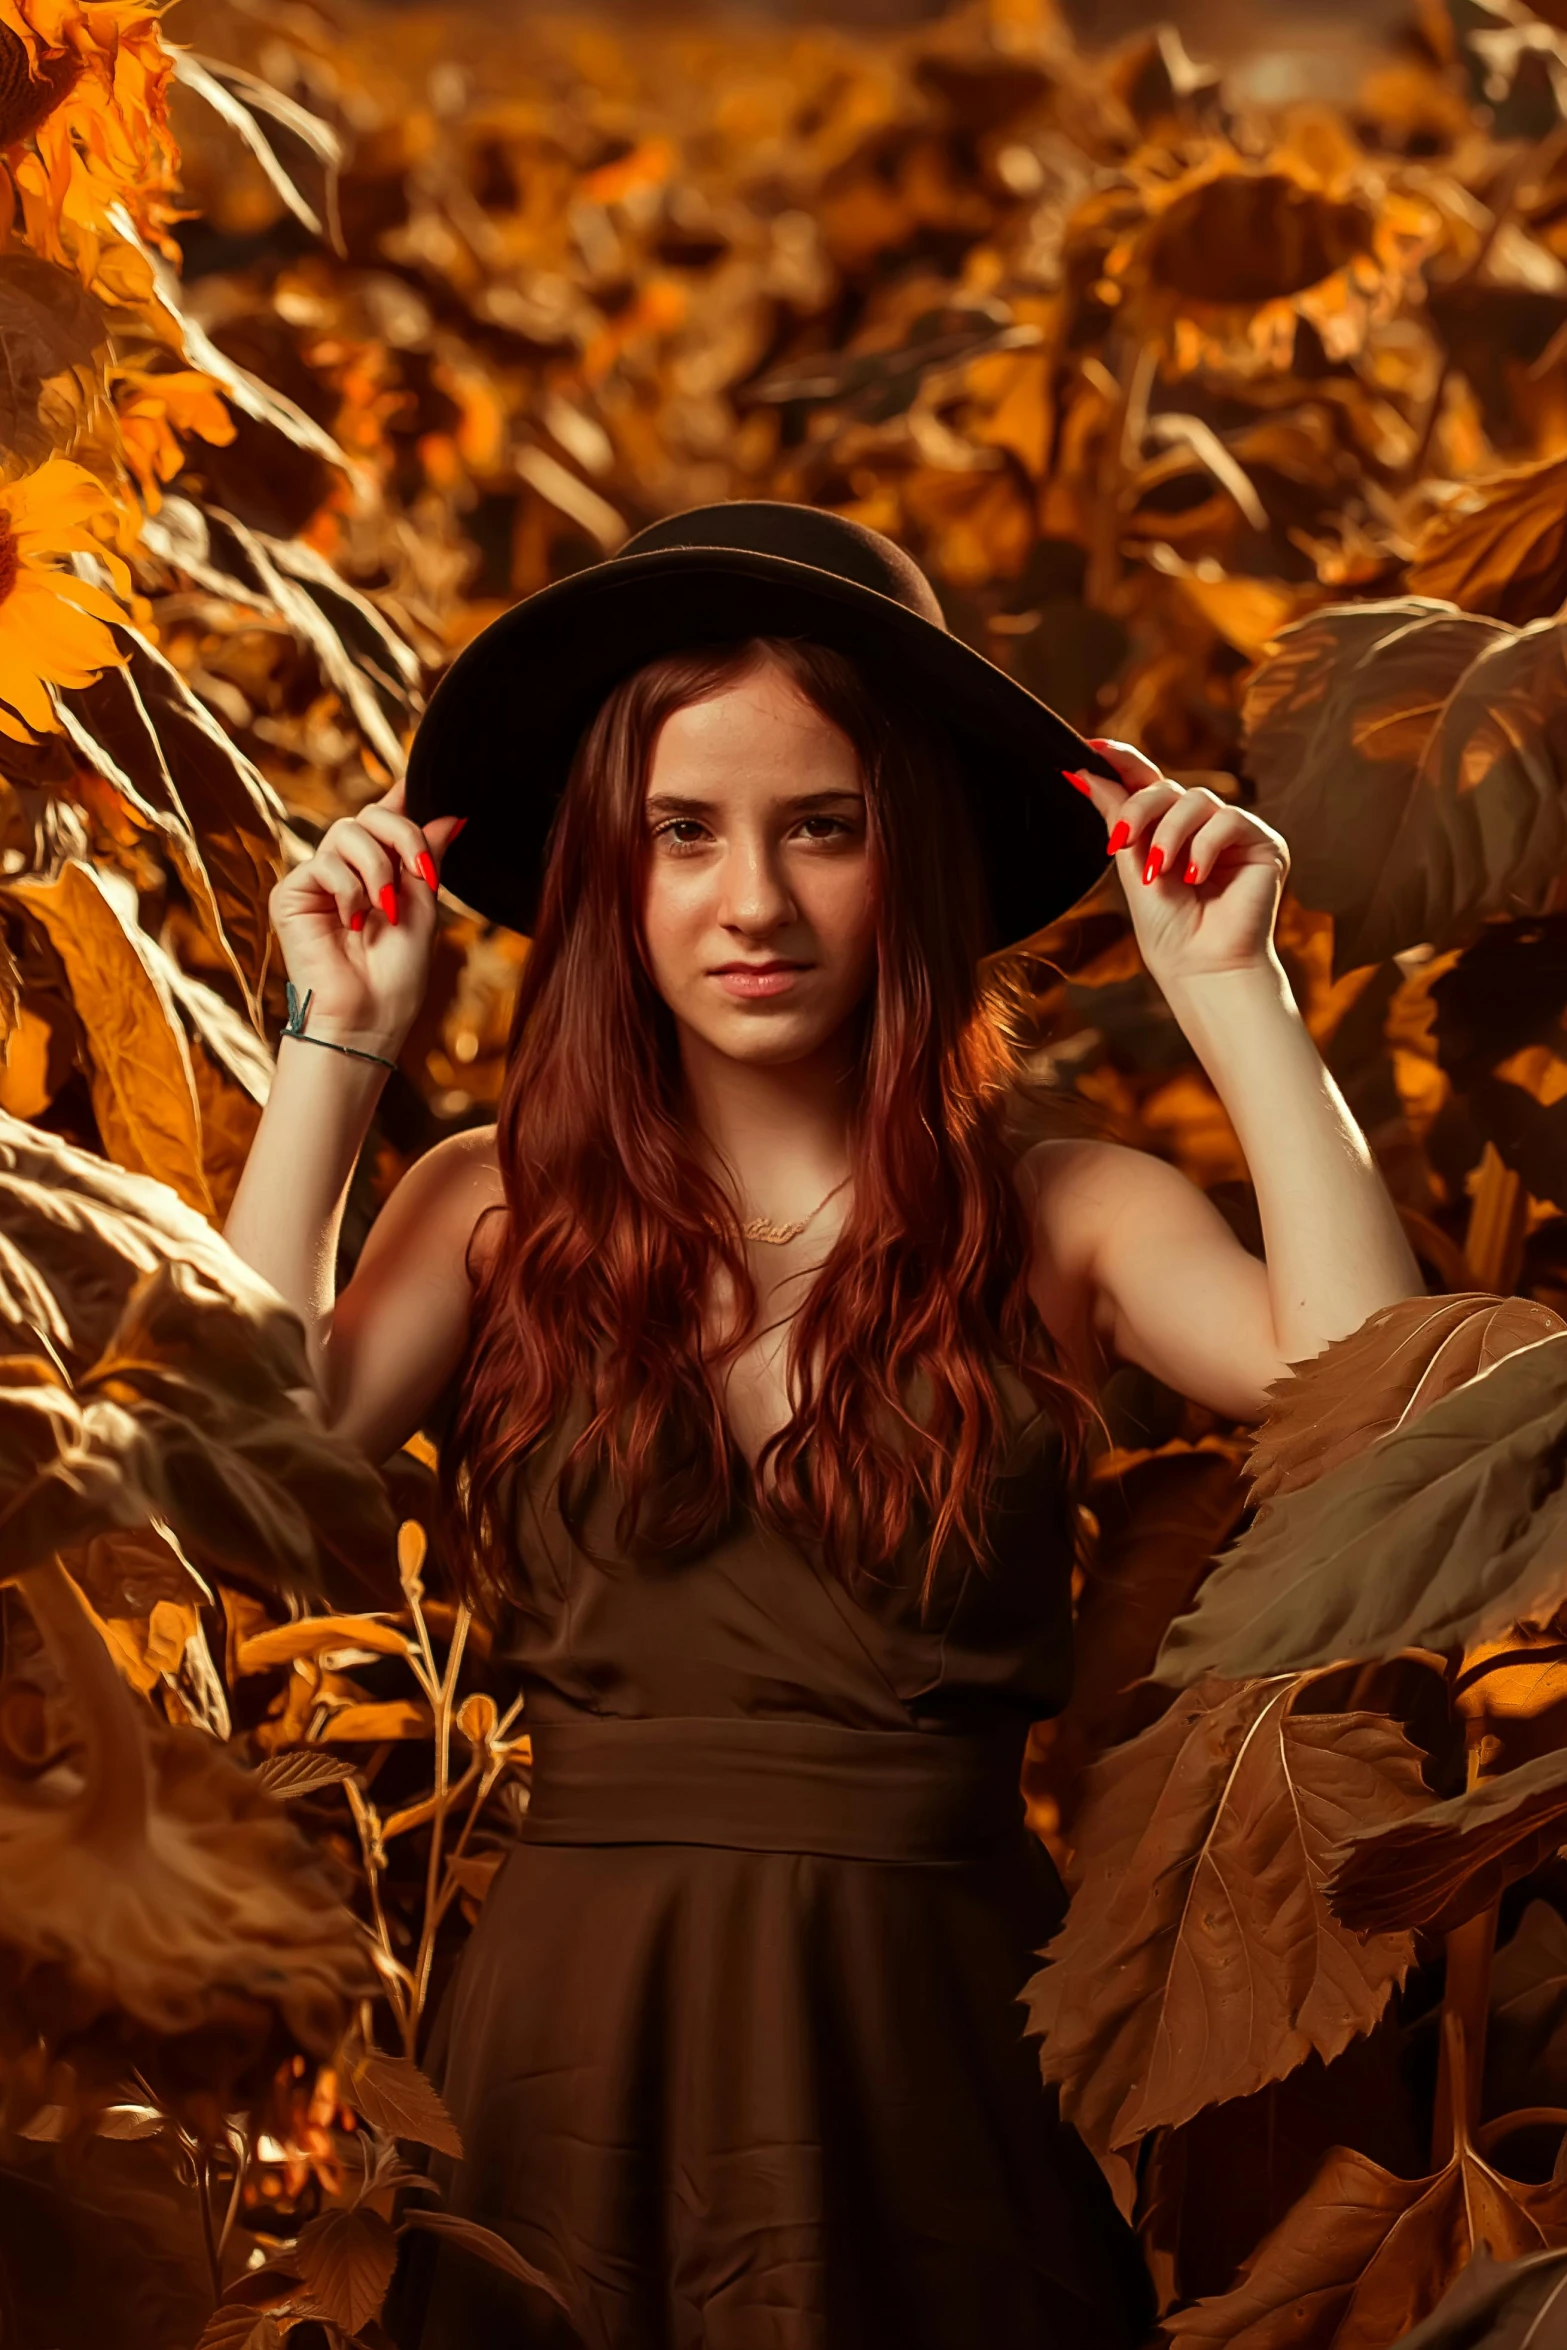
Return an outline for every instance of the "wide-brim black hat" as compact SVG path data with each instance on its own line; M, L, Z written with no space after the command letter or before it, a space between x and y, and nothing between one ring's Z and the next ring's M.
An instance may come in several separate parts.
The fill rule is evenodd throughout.
M886 535L825 511L778 501L729 501L688 510L643 529L617 554L537 591L490 623L460 654L436 686L410 749L405 806L417 823L456 814L471 820L446 853L442 883L485 917L527 933L536 911L548 834L580 740L613 686L650 660L683 647L766 635L810 637L858 659L898 701L944 733L957 757L987 877L998 949L1029 938L1074 904L1105 870L1105 824L1088 799L1063 780L1066 768L1115 773L1063 719L1004 671L950 633L932 587L918 565Z

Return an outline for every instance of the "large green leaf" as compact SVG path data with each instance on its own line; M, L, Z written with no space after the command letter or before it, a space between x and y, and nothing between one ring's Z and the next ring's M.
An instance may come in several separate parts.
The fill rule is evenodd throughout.
M1236 1680L1315 1667L1337 1660L1387 1658L1410 1646L1443 1650L1553 1611L1567 1593L1567 1331L1514 1352L1307 1486L1280 1496L1216 1564L1192 1611L1172 1624L1155 1666L1155 1678L1182 1685L1212 1673Z

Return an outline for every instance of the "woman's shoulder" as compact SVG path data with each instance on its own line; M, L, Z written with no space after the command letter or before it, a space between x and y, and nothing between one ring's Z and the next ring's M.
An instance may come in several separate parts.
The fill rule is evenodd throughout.
M1183 1172L1152 1152L1102 1137L1051 1137L1031 1144L1015 1161L1015 1177L1035 1220L1036 1232L1066 1245L1074 1241L1085 1246L1131 1209L1153 1210L1195 1189Z
M442 1138L423 1154L416 1164L428 1181L443 1191L501 1194L501 1177L496 1126L492 1123L461 1129Z
M468 1265L471 1275L479 1273L483 1257L499 1235L505 1196L494 1124L467 1128L442 1138L416 1160L397 1187L395 1223L418 1225L427 1238Z
M1115 1156L1123 1147L1091 1137L1071 1136L1037 1140L1019 1154L1014 1163L1014 1178L1028 1212L1036 1265L1043 1254L1063 1270L1089 1256L1092 1231L1105 1196L1106 1180L1116 1180Z
M1015 1180L1029 1209L1048 1226L1068 1217L1075 1231L1084 1229L1138 1185L1149 1155L1130 1146L1095 1136L1072 1135L1039 1139L1020 1152L1014 1163Z
M1097 1277L1105 1237L1118 1218L1138 1211L1150 1165L1167 1175L1147 1154L1109 1139L1075 1136L1037 1140L1015 1162L1015 1176L1028 1213L1031 1244L1029 1287L1038 1311L1081 1383L1093 1386L1108 1368L1106 1306Z

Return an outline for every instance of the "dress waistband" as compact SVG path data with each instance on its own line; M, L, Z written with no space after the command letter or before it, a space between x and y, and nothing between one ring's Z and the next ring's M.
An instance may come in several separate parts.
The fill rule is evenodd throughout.
M985 1734L855 1729L800 1719L584 1716L532 1725L532 1788L522 1833L525 1842L573 1845L669 1843L895 1862L953 1862L977 1857L1023 1830L1020 1772L1026 1728L1010 1723Z

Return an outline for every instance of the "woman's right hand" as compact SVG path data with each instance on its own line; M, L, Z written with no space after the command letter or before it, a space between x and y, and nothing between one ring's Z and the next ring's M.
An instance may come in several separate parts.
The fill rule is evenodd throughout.
M403 813L404 786L400 780L381 799L331 823L313 854L276 884L269 897L269 914L278 935L288 976L301 996L311 993L310 1033L395 1059L424 998L437 924L436 899L440 860L465 818L443 817L422 828Z

